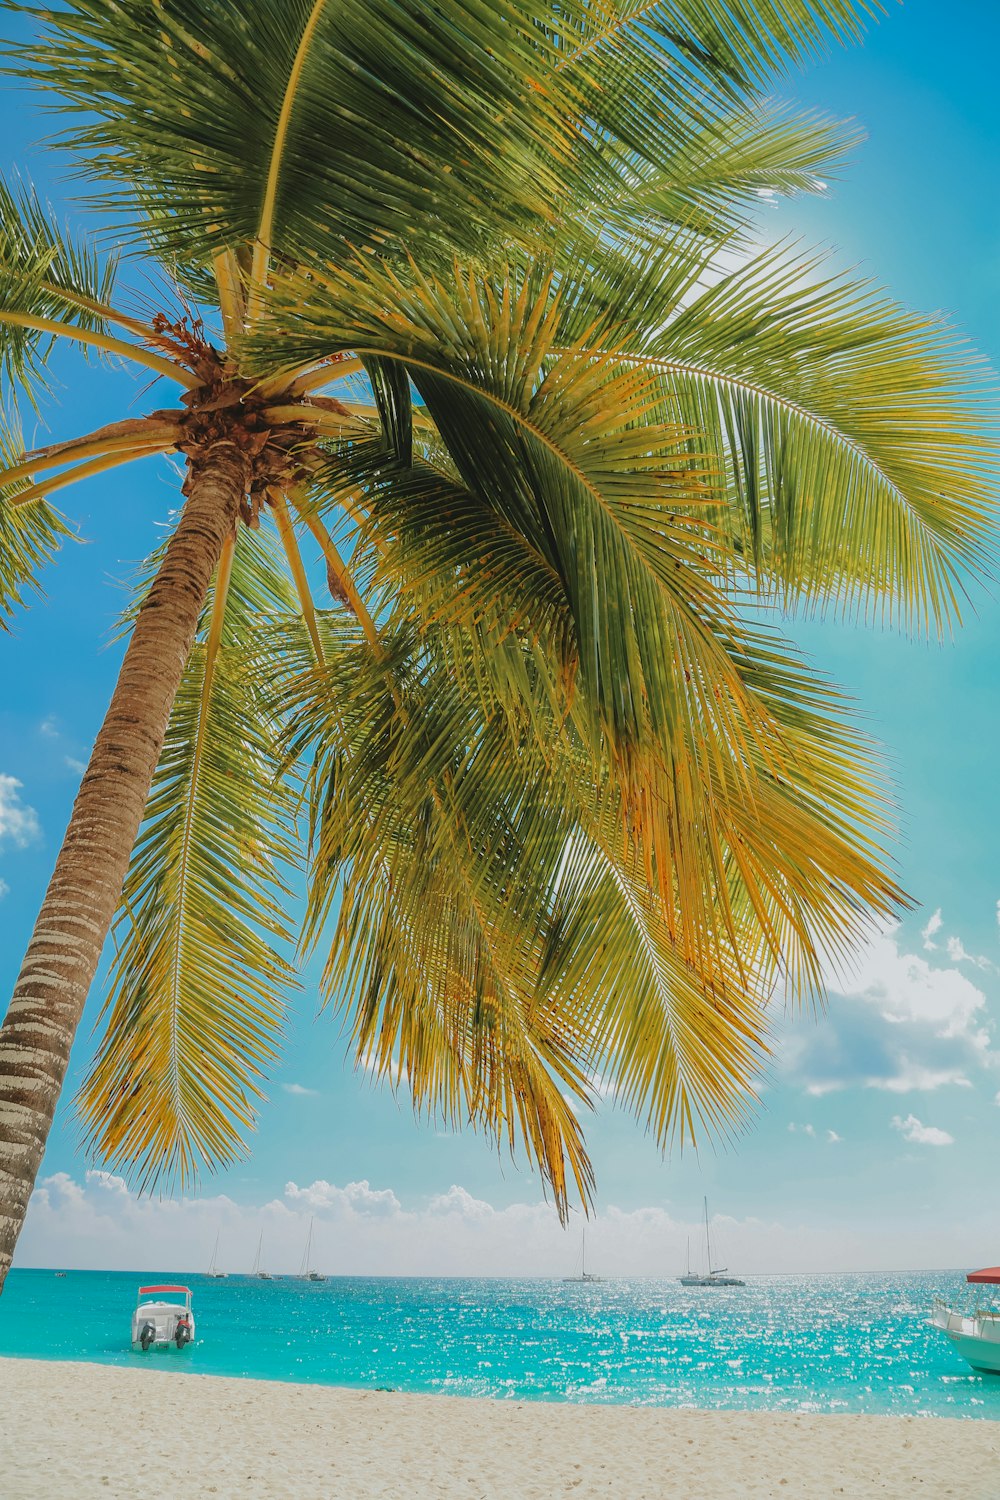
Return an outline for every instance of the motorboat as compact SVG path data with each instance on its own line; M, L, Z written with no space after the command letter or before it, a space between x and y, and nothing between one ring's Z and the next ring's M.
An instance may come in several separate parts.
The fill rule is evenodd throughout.
M704 1224L705 1234L706 1268L704 1272L692 1272L690 1266L690 1241L688 1241L688 1261L686 1273L679 1278L680 1284L687 1287L706 1288L744 1287L745 1281L729 1275L726 1267L714 1268L712 1264L712 1256L709 1215L706 1196L704 1200Z
M192 1310L192 1293L189 1288L179 1285L153 1285L139 1288L136 1308L132 1320L132 1348L147 1353L151 1348L160 1349L174 1348L181 1350L194 1341L195 1322Z
M581 1239L581 1251L580 1274L563 1278L564 1283L589 1284L601 1284L604 1278L586 1270L586 1255L585 1232L584 1228Z
M1000 1309L983 1303L983 1293L978 1289L984 1286L1000 1286L1000 1266L986 1268L968 1273L966 1282L976 1288L965 1311L957 1311L941 1298L936 1298L930 1321L950 1339L956 1351L974 1369L985 1373L1000 1374Z

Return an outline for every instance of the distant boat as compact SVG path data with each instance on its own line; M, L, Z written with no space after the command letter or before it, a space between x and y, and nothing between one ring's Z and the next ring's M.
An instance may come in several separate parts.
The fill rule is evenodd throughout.
M226 1279L228 1275L226 1271L219 1268L217 1264L220 1234L217 1234L209 1268L206 1274L210 1279Z
M946 1334L961 1357L975 1370L1000 1375L1000 1312L995 1307L981 1304L977 1290L974 1303L964 1312L957 1312L940 1298L935 1301L930 1323ZM1000 1267L990 1267L967 1274L966 1281L974 1286L1000 1286Z
M706 1260L706 1272L690 1272L690 1240L688 1240L688 1260L686 1274L679 1278L680 1284L690 1287L744 1287L746 1282L727 1274L727 1268L713 1268L710 1235L710 1224L706 1197L704 1201L704 1217Z
M145 1353L151 1348L167 1349L171 1344L178 1350L183 1350L195 1338L195 1322L192 1310L192 1291L184 1286L171 1284L140 1287L135 1310L132 1317L131 1335L132 1347Z
M300 1279L312 1282L325 1282L327 1277L311 1267L314 1218L311 1217L305 1250L300 1271Z
M252 1270L252 1275L261 1280L269 1281L273 1279L272 1274L261 1267L262 1245L262 1231L261 1231L256 1254Z
M582 1231L581 1250L581 1270L579 1275L563 1278L564 1283L582 1283L597 1284L603 1282L603 1277L587 1272L585 1260L586 1247L585 1242L585 1227Z

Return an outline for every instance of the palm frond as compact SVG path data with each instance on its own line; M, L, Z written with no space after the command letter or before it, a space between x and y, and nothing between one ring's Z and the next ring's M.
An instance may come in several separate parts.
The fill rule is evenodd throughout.
M220 1166L242 1155L261 1092L261 1077L275 1057L293 968L281 951L291 943L284 872L294 863L294 790L279 774L271 703L264 686L270 666L260 655L259 618L290 608L287 583L270 548L246 529L240 534L220 632L203 631L186 670L123 893L116 948L100 1043L78 1101L91 1149L149 1186L165 1176L189 1183L202 1166Z
M43 500L28 504L18 503L29 487L30 480L22 480L0 486L0 628L7 629L7 619L23 604L27 590L39 588L38 574L52 558L69 529L59 514ZM12 469L23 455L23 440L18 423L0 409L0 469Z
M64 233L51 209L28 186L0 181L0 310L7 313L21 313L96 333L108 331L103 309L111 301L114 291L115 267L113 259L103 257L80 236L71 237ZM0 366L9 380L30 387L44 380L44 355L51 339L36 329L15 326L0 319Z
M824 271L823 262L777 250L765 253L694 298L661 328L634 342L635 364L662 375L660 415L690 424L726 478L727 506L714 520L731 535L740 570L755 577L762 592L776 589L785 605L800 599L832 601L846 612L881 611L910 625L940 628L958 615L964 574L981 569L993 555L998 445L990 434L983 362L937 317L906 312L871 284Z

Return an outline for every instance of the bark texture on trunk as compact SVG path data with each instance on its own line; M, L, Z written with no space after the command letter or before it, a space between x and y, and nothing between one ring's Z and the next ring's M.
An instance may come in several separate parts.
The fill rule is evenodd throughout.
M134 624L116 688L81 783L67 831L0 1034L0 1292L6 1278L45 1147L68 1064L72 1044L119 899L174 702L193 643L199 617L225 538L234 528L248 482L247 458L235 443L222 438L208 446L191 464L184 507L156 578Z

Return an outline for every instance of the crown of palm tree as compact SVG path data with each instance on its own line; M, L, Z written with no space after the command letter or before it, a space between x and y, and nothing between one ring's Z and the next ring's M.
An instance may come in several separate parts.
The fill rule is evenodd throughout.
M872 7L849 0L337 0L73 0L12 56L70 121L63 140L128 260L157 261L179 291L155 308L119 288L116 261L65 235L30 192L0 189L0 351L8 393L33 398L56 336L140 364L181 388L178 404L25 455L13 411L1 439L0 606L15 607L66 529L48 497L63 485L153 452L186 454L193 504L200 464L222 442L239 452L241 480L210 574L123 890L103 1036L80 1102L92 1147L145 1182L229 1161L243 1149L294 981L291 885L305 850L308 894L300 948L326 952L322 991L347 1016L358 1056L410 1088L416 1107L528 1148L560 1205L593 1185L577 1111L606 1079L662 1143L744 1119L767 1047L769 996L819 991L822 962L905 901L886 866L887 793L875 758L843 699L779 634L780 610L806 599L940 629L956 618L963 570L982 561L992 510L977 363L950 331L791 247L753 248L752 209L761 190L808 190L839 161L854 132L763 95L774 68L857 31Z

